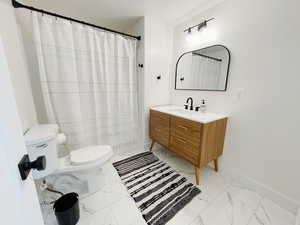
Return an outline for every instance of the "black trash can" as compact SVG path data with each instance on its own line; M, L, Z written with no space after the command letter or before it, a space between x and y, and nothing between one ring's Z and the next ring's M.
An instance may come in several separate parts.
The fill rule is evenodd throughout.
M79 204L79 195L76 193L68 193L59 198L54 204L53 208L57 221L59 225L76 225L78 222L80 217Z

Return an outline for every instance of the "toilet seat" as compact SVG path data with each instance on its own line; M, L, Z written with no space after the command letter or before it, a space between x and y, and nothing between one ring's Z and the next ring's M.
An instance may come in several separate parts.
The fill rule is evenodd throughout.
M71 152L70 155L70 161L72 165L80 165L94 162L104 157L109 153L111 152L111 147L109 146L87 146L89 147L82 148Z
M70 172L78 172L82 171L83 172L85 171L98 169L102 167L113 155L113 151L111 147L112 146L104 145L99 145L97 146L91 146L76 150L75 150L70 153L70 157L64 157L59 159L59 167L55 172L56 174Z

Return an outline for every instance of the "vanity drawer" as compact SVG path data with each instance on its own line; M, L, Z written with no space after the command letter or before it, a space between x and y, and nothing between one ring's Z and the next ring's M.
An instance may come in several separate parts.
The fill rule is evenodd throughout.
M172 116L171 119L171 134L177 136L182 137L191 141L198 143L200 143L201 133L202 124L200 123L185 119L180 118L178 117Z
M182 156L195 164L197 161L199 154L200 149L200 145L185 138L179 137L175 135L170 135L170 141L169 146L170 150Z

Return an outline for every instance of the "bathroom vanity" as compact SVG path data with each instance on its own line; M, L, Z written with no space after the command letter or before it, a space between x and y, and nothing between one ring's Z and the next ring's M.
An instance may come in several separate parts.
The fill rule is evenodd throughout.
M152 141L150 149L151 152L154 144L158 143L179 156L185 159L194 165L195 169L196 183L200 184L200 168L206 167L209 162L214 162L215 171L218 171L218 158L222 155L227 121L227 117L226 115L211 113L205 113L186 110L180 107L174 106L161 106L159 107L154 107L150 109L150 137Z

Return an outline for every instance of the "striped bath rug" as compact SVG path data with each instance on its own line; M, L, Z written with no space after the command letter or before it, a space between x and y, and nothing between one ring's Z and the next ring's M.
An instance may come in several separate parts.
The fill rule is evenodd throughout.
M197 195L201 192L198 188L191 183L189 183L187 179L179 174L166 163L160 160L151 152L144 152L114 163L113 165L117 171L123 183L127 188L131 196L135 201L144 218L148 225L164 225L171 219L186 205Z

